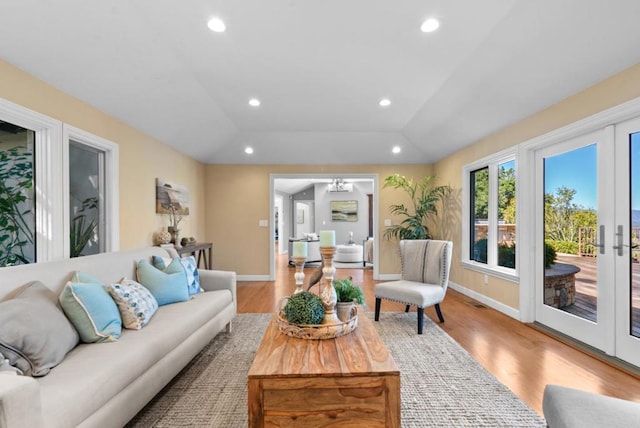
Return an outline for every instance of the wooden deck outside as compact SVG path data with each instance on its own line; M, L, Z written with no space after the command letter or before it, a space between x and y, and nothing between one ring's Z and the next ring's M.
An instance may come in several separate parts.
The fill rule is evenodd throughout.
M597 294L596 271L596 257L585 257L559 254L557 257L557 262L571 264L578 266L581 270L576 276L576 298L575 303L562 309L565 311L595 322L597 321ZM637 337L640 337L640 263L632 263L632 279L633 283L632 294L632 334ZM613 284L600 284L601 287Z

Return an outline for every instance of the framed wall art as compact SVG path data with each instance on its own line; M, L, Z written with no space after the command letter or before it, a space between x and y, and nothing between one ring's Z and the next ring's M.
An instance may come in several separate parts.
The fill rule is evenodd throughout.
M176 183L170 182L160 178L156 178L156 213L163 214L189 215L189 193L186 187Z
M343 221L354 222L358 221L358 202L355 200L342 200L338 201L330 201L331 211L331 221Z

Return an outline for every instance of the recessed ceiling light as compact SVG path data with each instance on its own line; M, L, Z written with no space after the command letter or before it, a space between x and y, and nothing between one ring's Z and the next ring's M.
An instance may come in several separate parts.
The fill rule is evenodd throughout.
M421 31L429 33L434 31L438 29L440 24L438 20L434 18L430 18L426 20L425 20L421 26Z
M217 17L213 17L208 21L207 25L210 30L219 33L223 32L226 30L226 26L224 22L219 18Z
M245 151L246 154L253 154L254 152L253 148L251 147L246 147L244 151Z
M259 100L255 98L253 98L249 100L249 105L254 106L252 107L257 107L261 104Z
M399 154L401 152L401 148L398 146L394 146L392 149L392 153L397 154Z
M379 101L379 105L382 107L386 107L390 105L391 103L391 102L388 98L384 98Z

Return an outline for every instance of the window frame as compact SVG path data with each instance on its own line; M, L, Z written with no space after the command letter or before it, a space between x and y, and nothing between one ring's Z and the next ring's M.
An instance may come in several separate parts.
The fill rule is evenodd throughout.
M69 190L68 171L68 145L69 137L75 140L104 150L106 158L106 179L109 189L105 196L107 215L106 229L107 240L105 251L114 251L119 249L119 230L118 145L114 143L86 132L7 100L0 98L0 119L31 130L35 131L35 145L34 149L35 161L34 174L35 178L36 256L36 263L59 260L69 257L69 218L68 195Z
M519 199L518 184L518 165L517 148L511 148L486 157L464 166L463 171L462 213L463 217L462 226L462 240L461 245L462 253L461 262L463 267L486 274L490 274L514 282L519 282L519 253L516 249L516 268L509 268L498 265L497 248L498 216L498 175L499 165L513 160L515 164L516 190L516 205ZM472 215L471 211L473 190L471 186L471 174L484 168L488 168L489 178L488 189L489 193L488 198L487 264L478 262L470 258L472 232L471 227ZM518 236L518 223L516 219L516 236Z
M105 216L104 223L104 251L109 252L119 250L119 200L118 196L119 182L119 172L118 168L119 150L118 145L106 139L97 136L83 130L67 124L63 124L63 162L62 169L64 191L63 195L64 215L63 227L64 245L64 258L70 258L70 244L69 240L70 232L69 193L69 145L72 140L97 150L104 152L105 183L104 196L104 212Z

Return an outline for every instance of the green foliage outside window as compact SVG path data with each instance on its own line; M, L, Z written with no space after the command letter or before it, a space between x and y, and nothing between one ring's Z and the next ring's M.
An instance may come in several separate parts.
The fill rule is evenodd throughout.
M501 243L498 246L498 265L503 267L516 269L516 243L509 245ZM483 263L487 264L487 239L479 239L474 245L474 260ZM545 243L545 247L544 262L545 268L549 268L555 261L556 257L556 251L553 246L546 242Z
M86 213L89 211L93 211L97 212L99 203L97 197L91 197L84 200L81 207L76 216L71 220L70 229L70 257L77 257L81 256L84 249L89 242L94 236L98 226L95 216L92 220L88 220Z
M34 184L33 167L33 152L24 147L13 147L9 149L0 151L0 267L21 264L26 264L34 262L35 247L33 218L35 214L32 209L33 191Z
M499 166L498 171L498 211L498 218L506 223L515 224L516 220L515 216L516 198L516 186L515 169ZM474 219L479 220L488 220L489 177L489 168L484 168L473 172L474 190L473 196L474 200Z
M578 235L580 227L596 227L597 223L597 214L594 209L584 207L573 202L576 190L564 186L557 188L555 194L549 193L545 194L545 210L544 214L545 232L545 240L561 241L578 243ZM557 248L558 251L565 252ZM571 253L577 253L577 247L576 251Z

